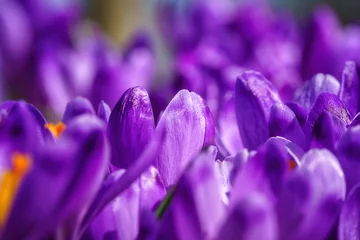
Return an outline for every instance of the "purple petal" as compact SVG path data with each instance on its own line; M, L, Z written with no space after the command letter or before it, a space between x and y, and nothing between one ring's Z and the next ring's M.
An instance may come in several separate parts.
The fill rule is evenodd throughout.
M298 146L287 139L282 137L273 137L268 140L269 141L277 141L285 147L292 161L291 165L292 164L296 165L294 166L293 167L301 165L300 164L301 158L302 158L304 154L305 154L303 149Z
M214 237L225 214L225 209L222 202L220 192L220 186L214 166L216 153L216 148L209 148L206 152L202 152L189 166L185 171L176 186L169 206L162 220L162 225L160 229L160 234L171 234L178 239L194 239L203 235L210 239Z
M154 135L155 127L154 119L151 105L149 97L145 89L139 87L135 87L127 90L122 96L114 108L110 116L107 131L112 150L112 164L119 168L127 168L138 158Z
M306 121L306 119L308 115L308 110L304 107L294 102L293 102L285 104L294 112L298 121L300 125L301 126L303 127Z
M239 172L234 182L230 201L232 205L249 194L256 192L260 192L264 194L272 201L274 201L276 196L281 192L282 182L290 170L289 163L289 156L284 146L277 141L269 141L257 151L255 155L249 158L243 169Z
M270 115L270 111L273 104L280 101L277 91L268 80L263 77L260 73L252 71L244 71L239 77L236 82L235 99L236 110L238 125L243 145L250 150L254 150L266 141L269 137L268 123Z
M243 148L240 135L239 133L239 129L237 125L237 121L235 107L235 101L234 96L231 96L222 106L219 110L218 119L217 117L217 122L219 129L219 134L222 142L224 146L227 150L230 155L236 154Z
M96 197L92 203L82 223L82 227L86 227L89 222L110 202L114 199L136 180L146 169L148 169L158 156L159 151L162 144L164 140L166 133L164 129L158 129L158 132L154 136L152 140L147 146L146 148L136 161L129 167L125 173L120 176L115 172L108 177L104 182Z
M360 182L360 126L356 126L349 129L344 135L340 141L338 146L337 153L340 163L345 175L346 179L347 190L349 191L356 185Z
M306 125L308 125L307 128L313 129L315 122L320 116L323 112L327 112L335 116L346 124L348 125L350 122L349 114L348 114L347 110L343 104L337 96L333 94L327 93L323 93L318 96L318 97L312 107L308 116Z
M111 111L111 110L108 104L103 101L101 101L98 106L98 110L97 114L100 119L101 119L106 123L108 123L110 117Z
M338 162L335 156L327 150L312 150L305 154L301 162L302 164L286 182L277 204L280 230L280 239L324 239L329 233L338 216L342 202L345 197L345 182L344 175Z
M162 179L160 177L159 173L155 167L152 166L148 169L141 175L140 180L140 186L141 196L140 194L141 200L141 207L143 208L152 209L164 198L166 194L166 190L163 183Z
M98 216L96 216L89 226L89 227L85 235L90 236L94 239L108 239L111 235L112 239L121 239L128 240L133 239L137 236L139 224L140 196L139 182L137 181L131 185L123 192L108 204L101 212ZM124 171L122 170L118 170L117 175L122 175Z
M150 211L146 209L145 209L140 212L140 222L139 233L136 239L137 240L155 240L156 238L156 234L158 227L158 222L153 213L153 212Z
M310 80L306 82L304 86L300 91L295 101L299 104L303 106L307 109L310 109L316 100L318 96L322 93L329 93L337 95L339 92L340 88L340 84L332 75L317 74Z
M360 229L359 230L360 225L359 221L360 217L360 211L359 207L360 199L360 185L356 185L350 192L345 202L340 215L338 229L338 236L339 240L354 240L359 239Z
M45 136L46 130L44 129L45 121L40 114L39 112L35 112L36 109L31 105L27 104L23 102L16 102L9 109L8 115L3 119L1 119L0 134L0 139L11 144L13 150L23 153L32 153L40 145L44 144L45 140Z
M323 112L318 118L315 122L312 132L310 148L326 148L334 152L337 145L340 139L347 129L345 123L341 120L327 112Z
M285 105L281 103L277 103L272 106L270 115L269 124L269 130L270 136L281 136L286 138L299 146L305 150L305 135L294 113Z
M332 153L325 149L320 150L316 149L311 150L304 155L301 162L301 169L308 171L316 177L314 180L317 185L320 196L323 195L328 194L336 196L339 199L344 199L346 191L345 184L345 178L344 174L336 157Z
M86 114L95 115L95 111L92 105L88 99L82 97L78 97L68 103L65 110L62 121L66 124L68 123L74 118L81 115Z
M131 240L135 239L138 234L139 228L139 211L140 203L139 205L140 197L141 193L137 181L131 185L123 192L116 198L115 198L111 204L114 212L114 217L118 238L118 239Z
M164 181L166 187L167 187L175 183L189 162L204 146L213 142L214 136L214 125L211 113L201 97L193 92L189 92L186 90L181 90L172 100L167 107L159 120L158 127L165 128L167 134L162 146L158 160L156 165Z
M32 117L35 122L35 126L33 126L35 129L35 133L40 143L42 143L45 141L53 141L53 137L51 133L45 126L47 122L41 112L35 107L31 104L25 102L19 101L21 102L13 101L4 101L0 106L0 126L4 123L11 112L12 112L13 108L19 104L22 104L30 113ZM22 116L25 117L27 116ZM33 120L28 120L31 121Z
M356 114L359 110L359 76L359 70L355 62L349 61L345 63L345 67L343 71L341 85L340 94L339 92L339 97L342 101L348 110L351 116L355 116Z
M76 149L74 142L68 141L61 141L54 145L54 143L48 146L42 151L36 154L35 161L33 161L32 167L28 174L23 180L21 185L14 200L12 209L2 232L2 238L7 239L23 239L31 234L40 236L53 228L59 221L58 217L54 217L54 212L58 210L57 207L61 203L61 199L65 193L66 187L73 172L73 162ZM33 226L43 226L38 229Z
M231 162L233 166L231 170L230 177L231 184L233 185L237 175L243 168L247 162L249 158L253 156L254 154L254 152L250 152L246 149L244 149L234 156L230 156L225 158L224 161L226 161Z
M230 240L242 239L243 240L258 240L256 239L273 240L278 239L277 224L276 216L272 205L265 197L259 194L252 194L247 196L242 200L236 203L234 207L231 211L220 230L218 235L217 240L225 239Z
M307 175L297 171L295 171L286 181L284 185L283 190L281 194L277 203L277 210L279 229L279 240L294 239L299 239L295 237L299 234L299 233L303 219L307 216L310 208L310 203L313 193L312 187Z

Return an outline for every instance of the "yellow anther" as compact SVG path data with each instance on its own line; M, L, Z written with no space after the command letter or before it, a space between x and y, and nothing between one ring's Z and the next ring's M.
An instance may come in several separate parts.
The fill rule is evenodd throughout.
M45 128L46 128L52 133L54 137L59 137L66 128L66 125L64 123L60 122L59 122L55 124L51 123L45 124Z
M11 161L11 166L8 170L4 171L1 177L0 186L0 226L4 225L12 205L12 203L16 194L22 179L29 170L31 164L31 160L29 156L23 154L17 153L13 153Z

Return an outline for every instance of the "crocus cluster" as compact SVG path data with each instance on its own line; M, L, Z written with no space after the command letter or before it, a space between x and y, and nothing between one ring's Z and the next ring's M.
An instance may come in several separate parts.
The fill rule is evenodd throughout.
M326 239L357 240L360 236L360 26L341 27L330 9L323 7L316 9L305 31L288 13L273 12L266 4L234 5L225 1L193 1L181 11L167 1L159 3L159 24L168 41L174 60L171 83L154 87L155 52L147 35L139 32L121 53L96 27L87 28L81 18L81 4L65 0L62 5L40 0L0 1L0 76L3 100L0 106L0 240L163 240L167 239L190 240L291 240ZM19 96L28 100L4 100Z

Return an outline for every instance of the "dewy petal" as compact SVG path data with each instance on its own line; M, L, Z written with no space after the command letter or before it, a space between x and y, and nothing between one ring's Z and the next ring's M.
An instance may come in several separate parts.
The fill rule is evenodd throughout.
M277 195L281 192L281 188L285 177L290 170L289 163L290 157L288 154L284 145L277 141L268 141L264 146L260 147L256 154L249 158L243 169L238 174L234 181L233 187L230 198L230 202L231 206L241 199L254 192L260 192L266 195L271 201L275 200Z
M222 226L216 239L219 240L223 239L230 240L242 239L243 240L258 240L256 239L273 240L278 239L277 221L273 206L267 199L265 196L258 194L250 194L243 199L236 203Z
M337 150L337 154L342 168L345 174L346 180L347 190L349 191L356 185L360 182L360 126L356 126L349 129L344 135L340 141Z
M111 112L111 110L108 104L103 101L101 101L98 106L98 110L97 114L100 119L101 119L106 123L108 123Z
M214 135L214 123L211 113L201 97L195 93L185 90L181 90L172 100L167 107L159 120L158 127L165 128L167 134L162 146L158 160L156 165L164 181L166 187L167 187L175 183L191 159L206 145L213 143Z
M74 118L81 115L86 114L95 115L95 111L92 105L88 99L81 97L76 97L75 99L69 102L66 106L62 121L63 122L66 124Z
M286 138L304 149L305 149L305 135L295 115L290 108L285 105L281 103L277 103L272 106L270 115L269 124L269 128L270 136L281 136Z
M339 220L338 231L338 236L339 240L355 240L359 239L360 231L360 185L356 185L350 192L342 208Z
M303 87L299 92L296 99L296 102L303 106L307 109L310 109L320 94L325 92L330 93L337 95L339 92L340 88L340 84L337 79L330 75L326 75L319 73L314 76L311 80L307 81Z
M277 91L268 80L263 77L260 73L252 71L245 71L237 79L235 92L236 110L238 125L243 145L250 150L255 150L269 138L268 122L270 115L270 111L273 104L280 101Z
M140 155L142 153L154 134L155 126L151 103L147 91L143 88L139 87L135 87L127 90L122 96L114 108L110 116L107 131L112 150L112 164L119 168L128 168Z
M104 182L96 197L92 203L82 223L82 229L87 226L88 223L110 202L114 199L121 193L125 190L147 169L148 169L158 156L159 151L164 140L166 133L164 129L158 129L154 136L152 140L147 146L143 152L135 162L129 167L125 173L120 176L117 172L113 172Z
M359 69L357 66L355 62L349 61L345 63L345 67L342 74L341 88L340 90L339 97L342 101L348 110L350 114L353 118L356 114L359 110L359 103L360 105L359 98L360 85L359 82Z
M215 157L217 153L216 148L211 147L204 152L200 153L198 157L191 163L182 176L176 186L170 203L166 211L162 220L162 224L160 230L161 239L169 239L169 237L180 239L203 239L199 236L204 236L210 239L214 237L225 214L225 209L221 199L219 180L215 168Z

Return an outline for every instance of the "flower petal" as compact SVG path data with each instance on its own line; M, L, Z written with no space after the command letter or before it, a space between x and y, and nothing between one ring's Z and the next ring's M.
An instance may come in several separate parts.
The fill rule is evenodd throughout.
M106 239L112 236L111 240L112 239L119 239L128 240L135 239L138 233L139 223L140 192L138 181L137 181L107 205L102 211L92 222L87 230L86 234L91 236L94 240L97 239ZM120 169L121 174L124 172Z
M148 169L158 156L159 151L162 144L164 140L166 133L164 129L158 129L151 142L147 146L146 148L136 161L129 167L125 173L120 176L116 171L109 175L103 184L96 197L92 203L82 223L82 229L86 227L89 222L96 216L100 213L103 208L125 190L147 169Z
M236 83L235 98L236 104L235 102L238 125L243 145L250 150L254 150L266 141L269 137L268 123L270 115L270 111L273 104L280 101L277 91L268 80L263 77L260 73L252 71L244 71L238 78Z
M349 129L344 135L340 141L337 149L337 153L340 163L345 175L346 179L347 190L349 191L356 185L360 182L360 126L356 126Z
M32 167L29 173L23 180L18 191L3 234L5 239L23 239L23 237L31 234L35 239L40 238L56 229L64 231L67 238L72 238L77 231L79 226L78 224L99 188L104 177L106 168L109 162L109 147L106 140L104 123L94 116L84 115L72 120L63 134L56 143L47 144L35 152ZM33 226L42 226L40 229Z
M162 179L160 177L159 173L155 167L152 166L148 169L141 175L140 180L140 186L141 196L140 194L141 199L141 203L140 203L142 208L152 209L164 198L166 194L166 190L163 183Z
M305 150L305 135L294 113L285 105L281 103L277 103L272 106L270 115L269 124L269 130L270 136L281 136L286 138L299 146Z
M334 152L338 142L347 129L345 123L337 117L332 115L328 112L323 112L318 118L315 122L312 132L311 139L310 148L326 148Z
M316 121L320 116L323 112L327 112L333 115L342 121L347 125L350 124L350 119L347 110L341 101L336 95L328 93L323 93L318 96L309 113L306 124L304 127L305 135L306 133L308 137L314 127Z
M331 93L337 95L339 92L340 88L340 84L337 79L330 75L325 75L320 73L315 75L312 79L306 82L304 86L300 91L295 101L299 104L303 106L307 109L310 109L316 100L318 96L322 93Z
M297 103L293 102L285 104L294 112L300 125L303 127L304 123L305 124L307 116L308 116L308 110L304 107Z
M138 158L154 135L155 127L154 119L150 100L146 90L139 87L135 87L127 90L122 96L114 108L110 116L107 131L112 150L112 164L119 168L127 168Z
M2 110L3 114L4 114L0 124L0 139L9 143L11 143L13 151L17 151L23 153L31 153L40 145L45 144L45 139L48 140L52 139L50 133L46 130L44 126L46 122L42 115L36 108L31 105L24 102L14 102L9 104L8 108Z
M240 135L238 126L237 125L237 121L235 107L235 100L234 96L231 96L230 99L226 99L219 111L217 122L219 129L219 133L221 141L226 149L229 153L231 155L238 153L243 147Z
M111 112L111 110L108 104L103 101L101 101L98 106L98 110L97 114L100 119L101 119L106 123L108 123Z
M164 215L160 229L160 234L166 234L167 239L172 235L172 239L202 239L203 234L206 238L210 238L214 237L225 213L225 209L222 202L220 192L220 187L215 168L215 157L217 152L214 147L210 147L207 151L200 153L198 157L193 161L185 171L176 186L169 206Z
M231 193L230 204L232 206L241 199L254 192L260 192L266 195L269 200L274 201L276 196L281 192L282 183L285 177L290 170L289 163L289 156L284 146L278 141L268 141L264 146L260 147L256 154L249 158L243 169L238 174L234 181L233 188Z
M307 152L301 161L301 166L288 179L285 183L283 190L279 198L277 205L279 219L280 233L280 239L323 239L327 236L334 224L340 211L341 205L345 197L345 182L344 175L338 162L335 156L327 150L316 150L318 149Z
M158 160L156 165L164 181L166 187L167 187L175 183L189 162L204 146L213 142L214 136L214 124L212 116L207 106L199 95L182 89L172 100L167 107L159 120L158 127L166 129L167 134L162 146Z
M263 196L259 194L250 194L240 201L236 203L234 207L231 211L220 230L218 235L216 239L219 240L223 239L232 240L240 239L245 240L258 240L256 239L273 240L278 239L277 226L277 222L275 213L272 204Z
M95 115L95 111L92 105L88 99L81 97L76 97L76 98L68 103L65 110L62 121L66 124L74 118L83 114L86 114Z
M359 98L359 86L360 88L359 81L359 69L356 64L355 62L349 61L345 63L345 67L343 71L341 85L340 94L339 92L339 97L342 101L348 110L351 116L355 116L356 114L359 110L359 103L360 105Z
M360 231L359 227L360 227L359 219L360 219L359 213L360 213L359 205L360 201L360 185L356 185L350 192L342 208L339 220L338 231L338 236L339 240L355 240L359 238Z

